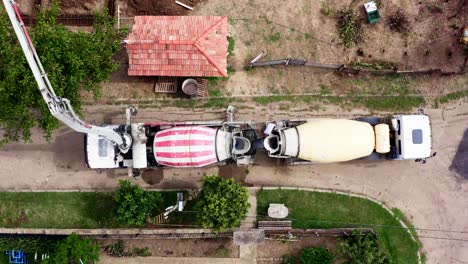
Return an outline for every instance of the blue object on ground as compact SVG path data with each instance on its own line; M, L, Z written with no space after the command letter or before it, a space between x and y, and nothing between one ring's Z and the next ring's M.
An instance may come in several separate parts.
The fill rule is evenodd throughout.
M26 254L22 251L18 250L13 250L9 251L6 251L6 254L9 255L9 260L10 264L27 264Z

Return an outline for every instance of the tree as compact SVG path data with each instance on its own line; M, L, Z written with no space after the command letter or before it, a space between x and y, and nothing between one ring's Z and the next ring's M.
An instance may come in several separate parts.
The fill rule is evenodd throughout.
M115 200L116 202L116 215L119 222L125 225L138 226L145 224L147 218L154 210L159 208L161 204L161 194L154 192L149 192L136 185L132 185L130 181L126 180L120 180L119 183L120 187L116 192Z
M45 264L89 264L99 260L100 251L100 247L92 240L88 239L83 239L74 233L59 243L55 252L51 254L50 258L45 261Z
M300 259L302 264L332 264L332 263L334 259L335 258L333 254L328 251L328 249L321 247L308 247L310 248L306 248L301 252Z
M73 32L58 24L56 19L60 12L59 1L53 0L50 9L41 9L37 17L37 24L30 28L31 37L56 94L69 99L76 112L80 114L82 100L80 96L81 91L91 91L97 98L100 94L99 83L109 78L111 73L118 68L118 64L112 59L119 49L120 33L113 29L114 21L105 11L96 14L92 33ZM47 140L51 138L51 133L59 126L59 122L50 114L47 106L43 100L12 27L3 5L0 5L0 66L0 127L4 132L0 141L0 145L13 141L30 141L32 128L39 125L42 129Z
M197 219L200 224L205 228L212 228L217 231L222 231L235 226L240 226L241 220L245 218L250 206L248 202L248 192L246 188L235 182L231 179L223 179L216 176L208 176L203 179L203 187L197 200L195 207L198 212Z
M390 264L391 262L387 254L381 247L379 243L377 235L370 233L362 234L356 230L351 236L345 237L339 245L341 250L344 254L349 260L348 264Z

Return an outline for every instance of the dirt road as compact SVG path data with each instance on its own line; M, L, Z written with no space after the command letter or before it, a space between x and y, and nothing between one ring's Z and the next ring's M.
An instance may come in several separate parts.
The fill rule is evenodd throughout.
M261 165L249 167L248 174L244 168L230 167L215 167L191 170L175 169L166 169L146 173L140 182L143 186L157 188L191 188L200 185L199 181L204 174L217 173L224 177L234 177L248 185L263 186L295 186L329 188L365 194L385 202L391 207L398 207L411 218L416 227L423 229L448 230L461 232L447 232L423 231L419 232L429 259L429 263L460 263L456 261L468 261L468 242L456 240L438 239L428 237L463 239L468 240L468 186L466 171L466 145L468 141L468 102L451 105L445 109L432 109L425 111L431 116L433 127L434 150L438 152L437 156L424 165L409 161L394 161L375 163L350 163L287 167L275 162L267 162L260 157ZM56 134L53 142L47 143L41 137L40 133L35 134L34 144L11 144L0 150L0 190L36 190L107 189L115 187L118 179L126 179L126 171L114 171L98 172L89 170L84 166L83 136L66 129L61 129ZM224 114L220 111L192 110L169 108L163 110L155 108L144 108L139 111L136 121L163 120L179 121L184 120L210 120L223 118ZM117 123L123 122L123 106L91 106L86 109L88 120ZM249 109L240 109L237 119L265 120L287 118L291 115L274 109ZM294 117L333 116L347 117L370 114L364 110L344 112L334 108L318 112L293 112Z

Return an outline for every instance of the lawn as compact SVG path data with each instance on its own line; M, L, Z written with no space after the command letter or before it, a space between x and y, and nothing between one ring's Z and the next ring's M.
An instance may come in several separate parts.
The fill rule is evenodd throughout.
M114 201L112 192L43 192L35 193L13 192L0 192L0 223L1 227L13 228L13 227L36 228L106 228L123 227L117 223L114 213ZM163 202L161 208L162 209L170 205L174 205L176 201L176 192L162 192Z
M292 190L260 190L257 195L257 213L261 219L266 215L269 203L281 203L286 205L290 211L289 217L294 228L327 228L350 227L371 227L376 231L384 249L388 251L394 264L414 264L418 263L417 253L419 248L417 243L413 241L408 233L392 215L380 205L366 199L337 194Z

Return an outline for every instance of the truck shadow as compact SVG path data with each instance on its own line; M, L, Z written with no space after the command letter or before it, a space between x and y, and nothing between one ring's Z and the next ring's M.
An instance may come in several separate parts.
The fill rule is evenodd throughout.
M449 169L456 172L466 180L468 180L468 129L466 129L453 160Z
M54 155L54 162L58 170L72 170L76 171L89 170L86 164L85 155L84 134L72 131L67 129L66 131L59 135L55 137L55 141L51 144Z
M21 143L14 143L3 146L2 151L23 152L49 152L53 153L53 162L57 168L58 171L68 171L73 170L75 171L88 170L85 159L84 138L84 134L78 133L70 129L61 129L56 133L58 134L53 142L42 143L38 144L30 143L31 144ZM26 158L27 154L25 154Z

